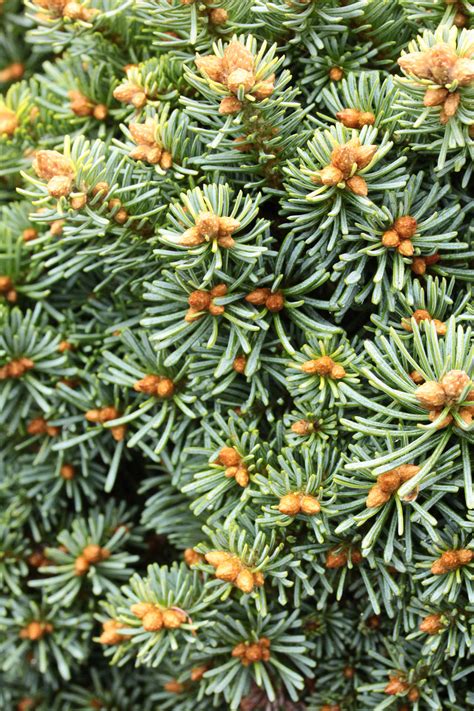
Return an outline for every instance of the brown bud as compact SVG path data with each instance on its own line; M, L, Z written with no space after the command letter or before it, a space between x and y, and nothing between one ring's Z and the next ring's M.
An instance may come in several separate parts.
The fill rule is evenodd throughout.
M168 170L172 167L173 163L173 159L172 154L168 151L164 150L161 154L160 163L161 168L164 170Z
M231 447L223 447L220 451L218 457L216 461L223 466L227 467L238 466L241 461L241 457L235 448Z
M343 567L347 564L348 560L348 555L346 550L337 547L330 550L326 555L326 559L325 564L326 568L333 569L337 569Z
M56 236L61 236L63 232L64 221L62 220L56 220L51 223L50 228L50 234L53 236L58 237Z
M213 238L218 236L220 225L220 218L212 212L202 212L197 217L195 221L195 226L199 234L208 238Z
M163 611L163 626L167 629L178 629L182 624L186 623L187 619L187 615L180 610L171 608Z
M185 689L184 685L176 680L171 680L167 682L166 682L163 687L166 691L170 693L179 694L183 693Z
M247 594L253 591L254 585L254 579L252 574L247 568L243 568L238 574L235 580L235 586L243 592Z
M397 248L397 250L402 256L409 257L413 256L414 252L414 247L412 243L409 239L405 239L407 240L403 240Z
M266 301L271 295L270 289L266 288L258 288L246 295L245 300L250 303L254 305L259 306L265 305Z
M255 77L252 72L238 68L230 73L227 79L227 86L235 95L242 86L245 93L247 93L251 90L255 83Z
M191 681L196 682L201 680L208 669L209 667L206 665L199 665L201 666L194 667L191 671L190 675Z
M331 81L339 81L343 78L344 74L343 68L335 66L330 69L328 74Z
M60 471L60 475L63 479L67 480L71 480L74 478L75 474L75 469L73 465L69 464L66 463L61 466Z
M470 86L474 80L474 60L467 57L458 57L452 72L452 76L453 80L457 81L459 86Z
M82 556L86 559L88 563L96 563L102 561L102 550L100 546L96 544L90 544L84 548L82 552Z
M438 633L446 627L441 620L441 614L431 614L425 617L421 622L419 626L420 631L424 632L430 635L434 635Z
M384 690L385 694L390 695L398 695L404 693L408 690L409 686L407 682L397 676L390 676L389 679L390 679Z
M274 75L272 75L273 79L268 79L257 83L252 92L252 94L256 99L260 101L267 98L273 94L275 88L274 83Z
M19 126L19 122L16 113L4 107L0 109L0 135L6 135L9 137L13 136L14 133Z
M219 108L219 113L222 115L227 115L235 113L239 111L242 107L241 102L234 96L228 96L230 97L225 97L221 100Z
M322 169L317 176L317 180L322 184L328 186L334 186L342 182L344 177L343 172L339 168L334 165L330 164Z
M134 603L130 608L131 613L139 619L143 619L147 613L152 612L157 608L151 603L143 602Z
M303 495L301 499L301 513L308 515L314 515L320 512L321 508L320 504L317 498L313 496L309 495Z
M208 76L211 80L222 83L223 65L223 58L212 55L208 55L206 56L200 56L196 57L195 62L199 70Z
M360 118L361 112L355 109L350 108L346 108L336 114L336 118L345 126L349 128L360 128Z
M451 370L442 377L439 384L444 390L447 400L453 402L457 401L466 387L470 384L471 380L465 371L459 370Z
M245 45L236 40L232 40L224 51L223 65L224 69L228 74L237 69L244 69L250 72L253 70L255 60L252 54Z
M377 151L377 145L362 145L357 148L355 155L355 159L358 169L361 170L367 167L370 163L375 155Z
M59 176L52 177L48 182L47 187L49 195L55 198L66 197L69 195L72 189L72 178L69 176L57 175Z
M443 86L438 88L431 88L427 89L425 93L423 102L426 107L437 106L442 105L447 97L449 92Z
M74 175L74 170L71 162L60 153L56 151L48 150L41 150L36 152L33 164L33 168L39 178L49 180L54 177L60 176L71 177Z
M278 510L282 513L289 516L295 516L300 513L301 507L301 498L299 494L295 493L289 493L280 498L280 501L278 506Z
M87 203L87 195L83 193L82 193L71 198L70 203L71 208L77 210L83 209ZM48 184L48 190L49 188L49 182Z
M409 215L398 217L393 225L393 229L397 232L401 239L407 239L411 238L415 235L417 228L417 220Z
M426 409L430 410L442 407L446 401L446 394L441 384L435 381L427 381L416 389L415 394L416 398L421 406Z
M145 630L149 632L155 632L160 631L163 626L163 615L161 611L156 608L147 612L146 612L142 619L142 625Z
M415 384L421 384L424 382L424 378L422 374L415 370L409 374L409 376Z
M236 579L242 568L242 566L239 560L235 558L231 558L223 562L218 565L215 572L216 577L227 582L234 582Z
M346 188L351 192L356 195L361 196L367 196L368 192L368 187L366 182L361 176L355 175L346 181Z
M207 291L201 290L195 290L189 294L188 299L188 304L194 309L198 310L203 311L208 309L211 302L211 295Z
M420 257L413 258L411 270L417 275L421 276L425 274L426 270L426 263L425 259Z
M74 564L74 571L77 576L82 576L88 571L90 566L89 562L82 554L76 557Z
M188 548L184 551L183 556L185 561L188 566L195 565L202 561L202 556L198 552L191 548Z
M299 420L291 425L291 431L295 434L302 436L306 436L313 433L314 429L314 424L306 420Z
M228 12L223 8L215 8L210 11L209 15L209 19L212 24L217 25L221 25L226 23L228 19Z
M277 292L270 294L265 303L266 308L272 313L276 313L280 311L284 308L285 302L284 295L280 292Z
M369 491L366 501L366 508L375 508L384 504L391 499L391 493L383 490L378 484L375 484Z
M240 465L237 469L235 473L235 480L237 484L243 488L247 487L249 483L249 473L247 467L244 465Z
M222 563L228 561L232 557L231 554L225 551L210 551L204 555L206 561L216 568Z
M238 373L244 373L246 368L247 360L246 356L242 354L236 357L233 362L233 369Z

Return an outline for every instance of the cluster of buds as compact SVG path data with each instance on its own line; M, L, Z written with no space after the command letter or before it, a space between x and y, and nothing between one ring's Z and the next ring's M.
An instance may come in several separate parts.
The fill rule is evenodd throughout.
M442 410L446 407L455 407L458 403L467 386L472 382L467 373L461 370L451 370L443 376L439 382L435 381L427 381L416 389L415 394L416 398L421 406L429 411L429 419L433 422L438 418ZM471 424L474 413L474 404L458 408L459 414L466 424ZM453 421L452 413L448 413L439 425L439 429L445 427ZM468 396L468 400L474 400L474 392L472 389Z
M74 170L72 163L59 152L50 150L41 150L36 153L33 163L33 168L40 179L48 180L47 186L48 192L52 197L58 198L68 196L71 192L73 186Z
M108 107L104 104L96 104L89 99L77 90L71 90L67 93L70 99L70 106L71 110L76 116L83 117L91 116L98 120L102 121L106 119L108 115Z
M441 613L435 613L427 616L422 620L419 626L419 630L427 634L431 635L435 635L444 630L446 626L443 621Z
M281 291L273 292L268 288L264 287L262 288L258 288L246 295L245 300L251 304L257 306L265 306L270 312L275 313L279 312L284 308L285 302L284 296Z
M463 566L471 564L474 560L474 550L466 549L447 550L431 565L431 573L435 575L442 575L457 570Z
M156 139L156 132L157 124L150 116L144 123L130 123L129 128L130 133L137 146L131 150L129 154L131 158L155 165L159 164L163 170L168 170L172 165L173 161L171 153L163 148L163 147Z
M117 631L126 627L118 621L113 619L110 619L103 622L102 625L103 630L99 638L99 643L103 645L116 645L125 642L125 636Z
M440 122L445 125L457 112L461 98L458 88L471 86L474 80L474 59L458 56L455 50L449 45L445 43L440 43L424 51L408 53L398 59L398 63L404 72L420 80L422 84L428 83L437 85L437 88L430 87L426 89L423 102L426 107L440 107Z
M110 556L110 551L107 549L102 547L97 544L88 544L76 558L74 564L74 571L77 576L81 576L87 573L91 566L107 560Z
M366 508L375 508L388 502L391 498L398 490L402 484L414 477L420 470L419 466L411 464L405 464L397 467L378 476L376 484L370 489L367 497L366 504ZM417 493L416 488L405 500L411 501L416 497Z
M85 417L88 422L100 424L104 424L107 422L118 418L120 414L114 406L106 406L99 409L93 409L86 412ZM126 430L126 425L118 425L110 428L111 433L115 441L121 441L125 438Z
M336 146L331 153L331 162L321 170L314 173L311 178L314 183L330 187L335 186L343 187L347 189L352 193L359 196L366 196L368 193L368 187L366 182L363 177L357 174L357 172L367 167L372 160L377 150L377 146L373 145L361 145L357 136L346 143Z
M12 279L8 276L0 276L0 295L3 295L7 301L11 303L15 303L17 299L17 292L14 286Z
M19 125L19 122L15 112L9 109L5 107L0 107L0 136L5 135L11 138Z
M232 447L223 447L220 451L215 463L225 467L225 477L230 478L234 478L237 484L242 487L248 486L249 482L249 474L248 469L240 454Z
M352 550L345 546L339 545L329 550L326 555L325 567L329 569L338 569L346 566L350 562L353 564L360 564L362 561L362 556L359 550L353 548Z
M415 235L417 228L417 220L409 215L398 217L392 226L382 234L381 244L388 249L396 249L399 254L406 257L411 257L414 253L414 247L411 240Z
M262 661L268 661L270 658L270 651L271 641L266 637L260 637L257 642L242 642L238 644L233 648L231 656L240 659L242 665L246 667L254 663Z
M259 571L253 572L247 567L242 562L239 558L225 551L209 551L205 556L206 561L215 568L215 576L219 579L233 584L240 590L245 593L251 593L255 587L260 587L264 585L264 575Z
M189 308L186 313L185 317L185 321L192 322L197 320L204 316L206 311L213 316L219 316L223 314L225 310L224 306L218 305L214 303L214 299L227 295L227 286L223 283L215 286L209 291L199 289L194 291L189 294L188 299Z
M133 388L136 392L143 393L165 399L170 398L173 396L175 389L175 383L169 378L165 376L150 374L134 383Z
M176 629L180 628L182 624L186 623L188 617L186 613L179 608L174 607L170 608L161 608L155 604L144 602L139 602L131 606L130 610L133 615L141 620L143 629L149 632L157 632L163 628L168 629Z
M405 696L412 703L418 701L419 697L419 691L415 686L408 683L402 674L389 675L389 681L384 690L385 694L394 696L399 695Z
M27 639L31 641L36 641L41 639L47 634L53 632L53 626L51 623L34 620L29 623L25 627L20 630L19 635L20 639Z
M346 372L343 366L335 363L331 357L327 356L322 356L315 359L308 360L301 365L301 370L306 373L312 375L317 375L321 377L326 377L335 380L343 379L346 375Z
M138 67L132 64L125 67L125 71L128 79L114 89L113 94L114 98L119 102L133 105L137 109L141 109L146 105L148 97L143 87L140 86L131 76Z
M291 425L291 431L295 434L301 436L308 436L312 434L318 430L319 424L317 420L312 421L303 419L301 419Z
M203 561L204 557L193 548L188 548L184 550L183 556L184 560L187 565L190 566L196 565Z
M321 508L320 504L317 498L311 495L305 494L298 492L291 492L281 497L278 506L278 510L282 513L289 516L295 516L301 513L312 516L320 512Z
M0 83L6 83L16 81L22 78L25 71L25 67L22 63L18 62L14 62L0 70Z
M60 475L65 481L69 481L73 479L74 479L76 473L75 470L74 466L68 463L66 463L61 466L60 471Z
M445 323L437 319L434 319L429 312L423 309L416 309L412 314L410 318L403 318L401 321L401 325L406 331L411 332L413 331L411 323L411 318L415 319L416 323L418 324L423 321L428 321L433 323L436 331L438 335L443 336L446 334L447 329Z
M423 276L426 272L427 267L431 266L439 262L440 258L439 253L434 253L433 255L423 256L425 257L418 256L413 258L411 268L412 272L418 276Z
M18 359L14 359L4 365L5 366L0 367L0 380L15 378L19 378L24 375L24 373L30 370L34 367L34 363L31 359L24 357Z
M375 122L375 118L374 114L370 112L366 112L351 108L346 108L336 114L336 117L345 127L353 129L360 129L367 125L373 125Z
M273 95L275 78L274 74L263 80L258 80L255 71L255 58L251 52L237 40L233 40L225 49L222 57L214 55L208 55L196 58L196 65L209 79L227 88L231 95L223 98L220 103L219 113L226 115L235 113L242 109L243 104L236 96L242 88L245 94L250 94L254 99L261 100Z
M203 212L198 214L195 220L195 225L184 232L179 241L180 245L192 247L197 246L205 242L216 242L221 248L232 248L236 242L231 235L240 227L240 222L234 218L230 217L220 217L211 212Z
M99 12L97 9L87 8L82 4L73 0L34 0L35 4L47 11L56 17L64 17L73 20L78 20L88 22L94 18Z
M28 434L33 435L46 435L50 437L55 437L59 435L60 431L60 427L56 426L49 425L47 421L43 417L39 417L31 420L27 425L27 430Z

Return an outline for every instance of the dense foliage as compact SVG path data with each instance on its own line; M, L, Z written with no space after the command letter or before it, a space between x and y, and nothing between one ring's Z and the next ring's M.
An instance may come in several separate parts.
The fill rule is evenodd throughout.
M474 4L466 0L28 0L0 0L0 707L6 711L206 711L210 708L234 711L463 711L474 707L474 545L473 436L472 177L474 147Z

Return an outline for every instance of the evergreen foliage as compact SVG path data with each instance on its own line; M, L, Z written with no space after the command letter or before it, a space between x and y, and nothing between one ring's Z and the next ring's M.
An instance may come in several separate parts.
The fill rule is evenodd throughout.
M0 709L7 711L208 711L463 711L474 708L474 494L472 469L474 397L472 166L474 155L474 4L468 0L94 0L0 0Z

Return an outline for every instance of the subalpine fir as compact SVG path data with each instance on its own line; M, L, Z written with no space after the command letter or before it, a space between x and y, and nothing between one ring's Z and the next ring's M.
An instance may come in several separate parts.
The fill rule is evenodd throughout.
M6 711L208 711L383 711L465 711L473 706L474 571L472 454L474 402L472 318L472 169L474 154L474 4L464 0L25 0L0 1L0 436L0 707Z

